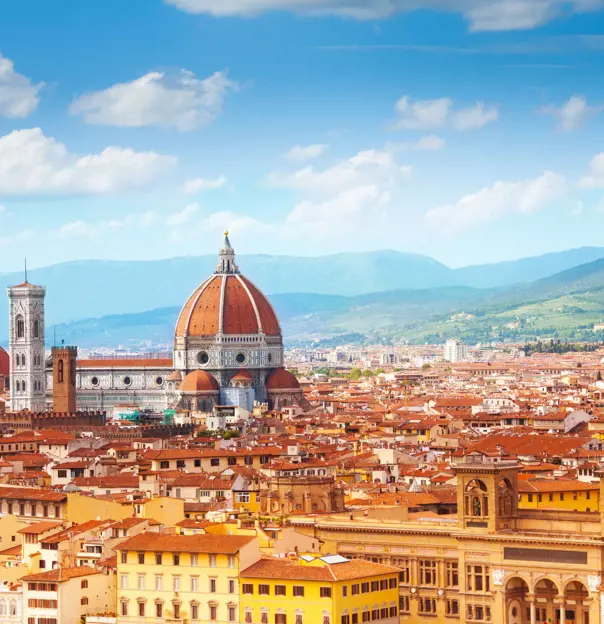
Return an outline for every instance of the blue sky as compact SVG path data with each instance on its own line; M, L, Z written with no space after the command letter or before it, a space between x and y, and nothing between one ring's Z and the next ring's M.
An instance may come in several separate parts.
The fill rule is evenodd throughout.
M32 267L85 258L147 259L214 252L226 227L238 252L307 255L388 248L429 255L452 266L489 262L604 242L604 86L600 78L604 47L604 0L145 0L64 0L58 4L43 0L0 1L0 272L21 268L25 254Z

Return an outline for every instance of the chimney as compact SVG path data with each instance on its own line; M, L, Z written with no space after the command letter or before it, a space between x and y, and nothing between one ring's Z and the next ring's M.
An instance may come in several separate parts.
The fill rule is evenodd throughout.
M53 412L58 413L68 413L72 414L76 412L76 373L77 347L70 346L52 347L51 353L53 365Z

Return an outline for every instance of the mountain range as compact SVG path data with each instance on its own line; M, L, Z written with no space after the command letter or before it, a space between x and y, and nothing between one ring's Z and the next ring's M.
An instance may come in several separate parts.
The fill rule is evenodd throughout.
M280 318L286 337L291 340L317 339L355 332L376 337L418 340L426 338L439 339L455 335L471 339L475 337L486 339L492 327L518 324L530 333L535 322L521 319L542 316L538 309L520 310L527 306L545 306L550 312L556 308L555 302L572 309L578 325L587 327L597 321L604 312L604 294L600 303L599 293L604 287L604 248L586 247L507 262L451 269L427 256L390 251L338 254L311 258L287 256L251 255L237 257L243 272L268 294ZM29 271L29 281L47 286L47 325L56 325L47 332L48 341L63 339L83 347L112 346L146 340L169 345L178 311L191 292L214 268L216 255L143 262L119 261L81 261L60 264ZM3 305L0 309L0 340L7 341L7 309ZM24 281L22 274L0 274L0 287Z

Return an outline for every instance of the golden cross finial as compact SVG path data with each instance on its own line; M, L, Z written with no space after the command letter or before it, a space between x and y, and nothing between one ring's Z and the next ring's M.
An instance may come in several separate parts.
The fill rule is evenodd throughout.
M229 233L228 229L224 231L224 236L227 237L228 237Z

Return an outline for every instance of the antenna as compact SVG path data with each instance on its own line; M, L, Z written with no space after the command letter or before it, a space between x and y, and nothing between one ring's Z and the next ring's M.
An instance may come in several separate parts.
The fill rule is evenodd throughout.
M25 283L29 282L28 281L27 268L27 258L24 258L24 269Z
M54 325L53 328L53 346L56 347L56 325Z

